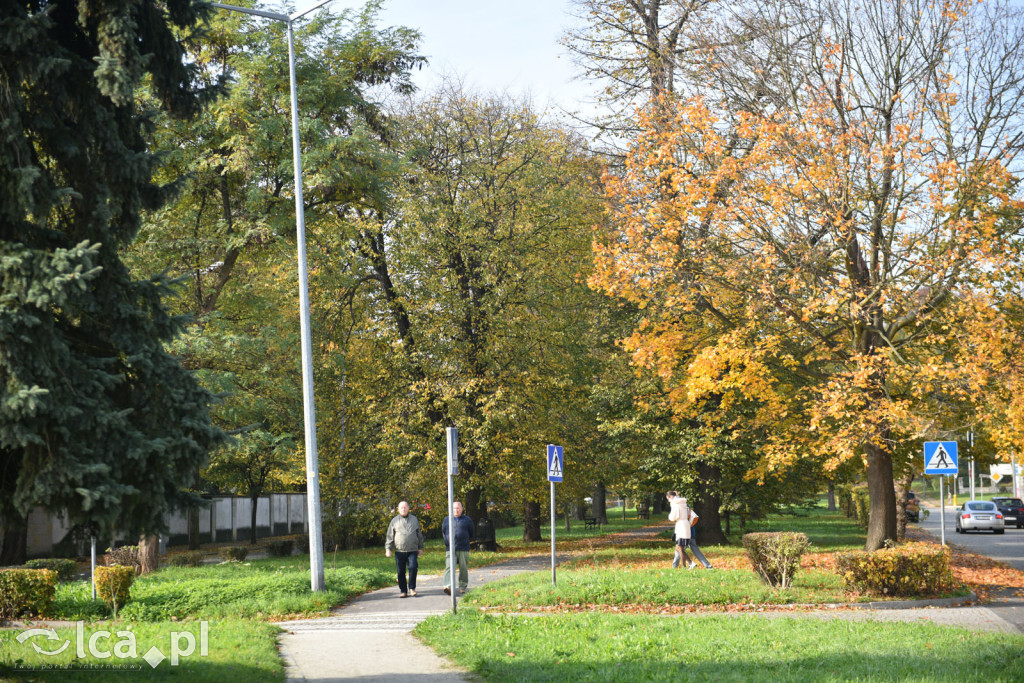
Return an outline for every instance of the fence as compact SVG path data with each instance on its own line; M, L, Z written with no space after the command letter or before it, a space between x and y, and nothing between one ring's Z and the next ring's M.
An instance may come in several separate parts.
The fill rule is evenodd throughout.
M199 510L199 542L204 543L245 542L251 538L251 517L252 501L248 497L221 496L208 499L208 505ZM88 540L74 538L69 525L63 516L50 513L41 508L34 508L28 517L27 554L31 557L82 555L88 553ZM305 493L280 493L258 497L256 525L256 537L308 533L306 498ZM188 540L188 513L175 511L164 519L169 532L161 540L170 545L186 544ZM117 538L113 540L135 543L136 539ZM101 551L112 542L100 540Z

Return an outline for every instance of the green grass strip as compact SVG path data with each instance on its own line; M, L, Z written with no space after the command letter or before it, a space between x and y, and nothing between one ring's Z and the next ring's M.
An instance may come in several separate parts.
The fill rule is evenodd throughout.
M175 680L202 683L254 683L283 681L283 667L276 648L278 628L269 624L235 620L209 621L206 656L200 652L201 627L199 621L138 623L114 622L96 622L85 627L82 648L87 656L79 659L76 628L56 628L59 640L49 640L40 634L20 643L16 639L21 629L0 630L0 680L16 682L27 681L50 683L73 681L90 682L141 680ZM177 665L171 664L172 632L192 632L196 644L192 655L179 657ZM102 637L95 640L95 650L101 655L109 653L107 657L90 655L89 638L99 630L110 631L110 638ZM166 657L154 667L144 657L154 646ZM66 640L70 644L57 655L40 654L33 647L33 642L46 651L58 650ZM127 653L131 639L135 642L135 657L119 657L118 653ZM179 652L187 651L187 641L179 635ZM117 631L132 633L131 638Z
M665 617L638 615L585 614L540 616L481 615L468 609L456 615L432 617L418 626L414 633L440 653L490 681L741 681L917 681L941 683L954 680L1018 683L1024 667L1024 636L986 633L919 623L893 623L742 616Z

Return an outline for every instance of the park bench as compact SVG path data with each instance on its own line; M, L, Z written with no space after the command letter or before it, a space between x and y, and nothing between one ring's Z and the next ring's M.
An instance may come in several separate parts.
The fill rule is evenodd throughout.
M594 517L584 518L585 524L585 529L590 529L595 528L599 529L600 525L599 520Z
M650 513L649 507L637 508L637 519L649 519Z

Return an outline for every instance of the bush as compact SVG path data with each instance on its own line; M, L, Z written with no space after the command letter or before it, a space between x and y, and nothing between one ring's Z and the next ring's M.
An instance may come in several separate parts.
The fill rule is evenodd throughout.
M113 566L98 566L95 570L95 584L98 597L108 604L113 606L116 615L117 608L127 603L131 598L130 589L136 575L135 568L130 566L115 565Z
M141 574L142 566L138 545L133 546L123 546L113 549L108 548L105 558L108 566L114 565L133 568L136 575Z
M887 596L919 596L945 594L960 586L950 570L950 551L941 547L920 543L909 543L901 546L886 548L870 553L862 551L836 554L836 566L848 589Z
M778 588L789 588L800 564L801 557L810 545L806 534L791 532L777 532L775 533L748 533L743 536L743 545L755 571L767 585Z
M45 568L38 569L22 568L0 570L0 621L22 616L43 615L47 613L54 597L58 575L56 571Z
M286 557L291 555L294 547L294 541L290 539L283 539L281 540L270 540L265 542L265 546L269 555L273 557Z
M229 546L221 549L219 553L222 558L227 561L232 561L241 562L245 560L249 550L243 546Z
M77 568L75 560L56 558L46 558L29 560L24 566L30 569L48 569L56 572L58 581L63 582L69 582L74 578L74 574Z
M189 551L166 557L166 563L172 566L179 567L193 567L200 566L204 563L205 557L205 553L198 551Z

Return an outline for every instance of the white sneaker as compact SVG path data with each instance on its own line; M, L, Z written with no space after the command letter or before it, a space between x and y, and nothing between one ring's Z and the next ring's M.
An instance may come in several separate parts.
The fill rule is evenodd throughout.
M690 562L687 567L689 571L693 569L696 567L696 563L694 562Z

